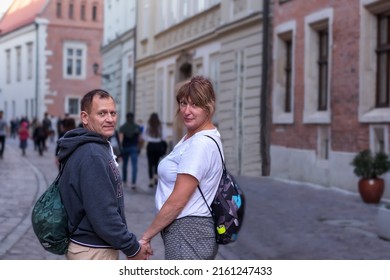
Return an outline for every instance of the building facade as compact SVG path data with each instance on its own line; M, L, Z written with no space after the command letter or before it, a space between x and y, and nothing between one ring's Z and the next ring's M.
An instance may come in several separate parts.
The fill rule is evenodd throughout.
M390 15L390 2L383 0L353 0L337 1L321 0L315 1L293 0L275 1L274 10L272 108L271 143L271 176L340 188L356 192L358 179L354 174L350 163L357 152L369 148L373 151L389 152L390 93L389 83ZM385 192L385 197L390 198L389 184Z
M176 108L175 92L182 82L195 75L201 75L211 78L216 89L217 109L214 120L221 133L227 165L234 174L261 176L260 141L260 106L262 5L260 1L241 0L229 1L212 0L208 1L170 0L155 1L149 0L139 0L137 10L138 14L136 48L136 86L135 109L136 117L146 121L152 112L157 112L162 120L165 132L170 143L174 145L185 133L183 126L176 117Z
M0 22L0 60L5 62L0 65L0 106L5 112L6 120L26 116L30 119L37 118L41 120L46 111L51 115L61 117L67 112L78 121L80 110L80 99L86 92L101 85L101 78L95 74L92 67L94 63L101 63L100 46L102 41L103 25L103 0L87 0L83 1L65 0L42 0L28 1L14 0Z
M135 53L135 26L137 17L136 14L136 0L106 0L104 7L105 18L104 25L103 42L101 50L102 58L102 80L103 88L107 90L113 95L117 102L118 118L118 126L126 121L126 112L134 112L135 108L135 73L134 69Z

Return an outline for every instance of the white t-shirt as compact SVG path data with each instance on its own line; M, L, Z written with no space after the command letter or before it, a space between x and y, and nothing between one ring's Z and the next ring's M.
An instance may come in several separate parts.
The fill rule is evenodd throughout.
M200 131L185 141L183 137L170 154L165 157L158 165L158 174L159 178L155 198L156 210L160 210L163 205L173 191L177 174L188 174L194 176L198 181L204 195L209 205L212 203L223 172L223 167L221 157L216 143L204 135L208 135L214 138L217 142L223 155L223 150L219 132L215 129ZM210 212L198 189L196 189L187 204L177 218L188 216L211 216Z

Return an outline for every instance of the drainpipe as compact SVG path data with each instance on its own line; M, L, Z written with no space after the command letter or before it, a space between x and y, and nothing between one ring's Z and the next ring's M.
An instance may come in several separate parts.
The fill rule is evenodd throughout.
M38 120L38 109L39 91L39 25L35 20L36 37L36 41L35 46L36 50L35 65L35 116Z
M137 51L136 53L137 43L137 37L138 17L138 7L137 2L139 1L135 1L135 22L133 40L134 40L133 53L134 60L133 65L133 74L132 93L132 101L131 99L132 109L133 110L135 117L136 115L136 108L135 104L136 98L136 75L137 75L136 71Z
M261 164L261 170L262 176L269 176L270 172L270 165L269 142L269 131L268 120L269 112L268 107L269 75L269 53L270 48L269 45L270 5L270 0L263 0L263 33L262 56L262 74L261 81L260 104L260 142Z

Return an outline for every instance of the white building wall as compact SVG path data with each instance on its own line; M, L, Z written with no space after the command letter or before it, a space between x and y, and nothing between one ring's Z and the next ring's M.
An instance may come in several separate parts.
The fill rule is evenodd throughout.
M104 11L104 26L103 45L107 45L114 40L124 33L131 29L135 27L136 21L136 0L105 0Z
M305 182L328 187L333 187L355 193L358 192L357 186L359 178L353 173L353 167L350 163L353 161L354 154L345 152L338 152L332 151L330 152L328 161L322 161L318 160L314 150L305 150L289 148L281 146L271 145L271 172L270 176L291 181ZM390 196L390 174L388 173L383 176L385 180L385 190L384 197L389 198Z
M35 27L33 24L6 35L0 38L0 61L2 61L0 69L0 109L4 111L5 115L4 116L6 121L23 116L27 116L31 119L35 113L36 91L36 84L35 80L36 74L36 62L35 57L37 44ZM33 48L33 73L31 79L27 79L27 44L32 42ZM21 47L21 81L16 81L16 47ZM6 80L7 74L6 63L6 50L10 50L11 57L10 68L11 75L10 84ZM34 111L32 111L31 101L33 104Z
M125 122L127 112L131 111L128 107L129 102L127 94L129 90L128 85L129 80L134 85L134 62L135 58L134 49L134 30L136 22L136 10L137 0L106 0L104 8L104 30L102 52L102 73L109 76L109 80L103 76L103 88L110 92L116 100L118 113L119 113L118 124L119 125Z
M217 93L217 109L215 121L221 132L229 167L234 172L239 174L259 176L261 172L260 145L260 94L261 72L261 18L262 2L249 0L225 1L177 1L175 5L167 5L172 1L166 0L159 1L145 0L140 0L138 8L139 14L137 25L137 104L137 118L142 117L146 122L151 112L162 111L163 122L170 124L169 120L170 116L165 110L166 105L161 107L161 103L167 102L172 96L172 80L177 88L184 77L178 73L180 64L185 60L192 65L192 75L202 75L216 79ZM242 76L237 77L236 64L237 54L245 64ZM182 133L179 123L173 123L174 141L178 141ZM241 88L238 96L238 82L239 78ZM162 93L166 96L161 98Z

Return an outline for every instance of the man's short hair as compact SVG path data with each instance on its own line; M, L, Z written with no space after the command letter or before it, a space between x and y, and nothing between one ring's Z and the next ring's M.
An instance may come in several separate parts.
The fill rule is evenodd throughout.
M84 96L81 101L81 111L86 111L84 112L90 113L91 107L92 107L92 103L94 96L98 95L100 99L104 99L111 98L113 101L114 99L107 91L100 89L95 89L93 90L92 90L86 94Z

